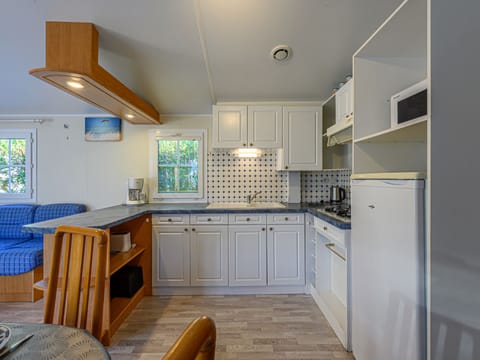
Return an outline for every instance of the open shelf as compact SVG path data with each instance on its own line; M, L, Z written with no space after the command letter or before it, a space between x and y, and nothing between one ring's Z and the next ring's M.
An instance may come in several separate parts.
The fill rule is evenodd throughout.
M111 299L110 304L110 332L113 334L118 328L133 309L140 301L143 297L145 293L145 286L142 286L131 298L119 297L115 297Z
M145 249L137 246L127 252L113 253L111 254L110 259L110 275L114 274L117 271L131 261L140 255L145 251Z
M355 140L354 142L357 143L365 142L366 143L380 143L409 142L425 142L427 137L427 119L420 119L420 120L409 123L403 126L392 128L369 135Z

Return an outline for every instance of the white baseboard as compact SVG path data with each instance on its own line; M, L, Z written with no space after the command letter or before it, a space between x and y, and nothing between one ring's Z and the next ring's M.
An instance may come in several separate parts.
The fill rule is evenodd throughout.
M307 287L303 286L276 286L262 287L264 286L257 287L253 286L237 287L153 287L152 290L154 296L187 295L254 295L261 294L259 295L278 294L308 294L311 292Z

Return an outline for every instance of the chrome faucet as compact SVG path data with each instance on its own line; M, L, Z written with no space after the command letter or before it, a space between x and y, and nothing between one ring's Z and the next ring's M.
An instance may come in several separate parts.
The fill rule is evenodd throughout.
M248 204L252 204L251 203L256 197L258 195L262 192L261 191L257 191L259 192L256 192L252 194L250 194L246 196L246 200Z

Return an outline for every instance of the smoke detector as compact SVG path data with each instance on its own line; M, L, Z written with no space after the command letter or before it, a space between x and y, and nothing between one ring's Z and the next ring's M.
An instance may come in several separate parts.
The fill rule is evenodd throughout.
M285 45L278 45L271 50L271 55L274 61L278 62L282 62L288 60L292 55L292 50L289 46Z

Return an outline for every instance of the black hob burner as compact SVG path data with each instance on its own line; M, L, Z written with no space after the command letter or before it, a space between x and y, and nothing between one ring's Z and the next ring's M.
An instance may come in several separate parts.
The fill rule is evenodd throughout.
M330 205L332 206L327 206L322 209L327 213L332 214L333 214L339 217L344 218L350 219L351 217L351 210L350 206L346 205Z

